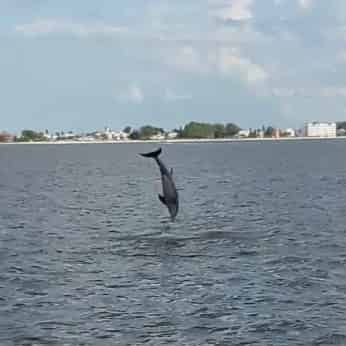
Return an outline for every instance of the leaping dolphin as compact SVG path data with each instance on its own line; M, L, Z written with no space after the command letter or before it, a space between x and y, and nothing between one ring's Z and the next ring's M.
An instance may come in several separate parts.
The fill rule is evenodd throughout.
M157 163L160 169L162 185L162 189L163 195L158 195L160 201L167 207L171 217L171 220L174 221L179 209L178 193L173 180L173 170L168 171L168 170L161 160L160 161L159 156L163 150L160 147L158 150L148 153L141 153L140 155L144 157L153 158Z

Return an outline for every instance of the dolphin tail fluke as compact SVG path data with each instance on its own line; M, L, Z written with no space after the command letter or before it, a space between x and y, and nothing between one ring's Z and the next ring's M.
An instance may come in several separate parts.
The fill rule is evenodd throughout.
M154 159L158 157L161 154L162 150L160 147L158 150L152 152L146 153L140 153L141 156L150 158L154 158Z

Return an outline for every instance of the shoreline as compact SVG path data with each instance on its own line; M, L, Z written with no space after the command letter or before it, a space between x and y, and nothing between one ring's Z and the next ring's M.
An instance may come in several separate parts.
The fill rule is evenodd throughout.
M0 145L59 145L82 144L135 144L142 143L140 144L151 143L173 144L200 143L213 143L236 142L250 142L281 141L309 141L313 140L317 141L330 140L346 140L346 136L341 136L337 137L292 137L270 138L231 138L209 139L176 139L154 140L106 140L84 141L71 140L53 141L25 142L0 142Z

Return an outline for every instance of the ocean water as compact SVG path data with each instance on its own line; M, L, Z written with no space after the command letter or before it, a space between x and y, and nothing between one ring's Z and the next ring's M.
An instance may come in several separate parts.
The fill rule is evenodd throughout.
M140 157L137 153L156 149L153 144L7 145L0 146L0 346L25 345L231 345L346 345L346 141L317 141L185 144L163 145L162 160L173 170L180 197L180 212L175 223L170 223L166 208L156 198L161 189L159 171L154 161Z

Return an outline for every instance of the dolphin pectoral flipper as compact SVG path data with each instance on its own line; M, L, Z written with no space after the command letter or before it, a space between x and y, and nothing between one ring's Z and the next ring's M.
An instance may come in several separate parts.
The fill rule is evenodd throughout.
M161 202L165 205L166 205L166 201L164 197L165 196L163 196L159 194L158 197Z

